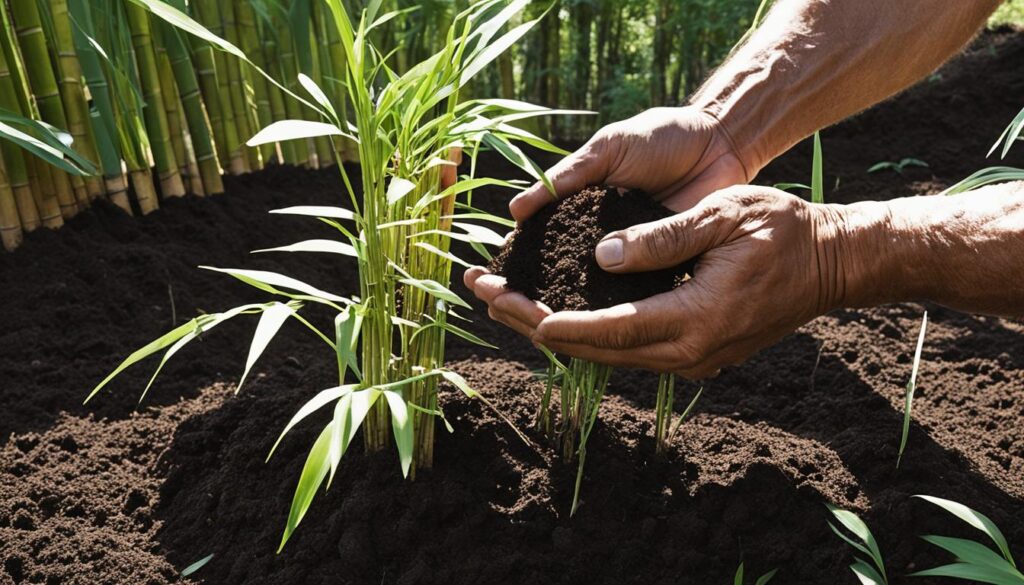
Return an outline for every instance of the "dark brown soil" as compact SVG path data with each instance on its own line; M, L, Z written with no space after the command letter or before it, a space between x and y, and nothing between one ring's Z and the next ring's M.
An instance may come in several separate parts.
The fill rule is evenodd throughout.
M948 560L916 536L931 532L977 536L910 495L924 493L960 500L989 515L1002 527L1019 559L1024 547L1024 325L931 308L908 451L899 470L895 465L906 382L923 307L900 305L824 316L706 385L704 396L665 460L654 457L651 436L656 377L642 372L617 373L590 444L582 508L568 519L574 475L541 442L529 448L491 411L446 389L441 398L455 433L438 432L435 470L403 483L394 454L348 454L331 490L321 495L283 554L274 555L303 459L322 418L297 427L268 464L262 461L283 425L311 394L332 384L332 357L298 325L287 325L240 394L233 395L255 321L228 323L173 359L141 407L137 398L155 364L134 368L89 406L80 405L85 394L130 351L200 311L220 310L266 297L225 276L195 269L199 263L280 271L342 294L355 289L353 266L317 255L248 255L247 251L328 235L330 229L299 218L266 215L267 210L294 204L336 204L342 191L335 171L272 170L228 180L226 196L166 202L162 210L139 221L105 205L80 215L61 230L33 232L20 250L0 259L0 583L250 584L539 583L727 584L741 559L751 573L779 567L778 583L852 584L849 549L829 532L824 501L854 509L873 527L895 583L928 583L903 574ZM985 165L987 147L1020 108L1024 89L1024 34L987 35L965 56L907 94L823 133L828 180L842 179L829 198L840 201L931 193ZM450 340L451 366L525 429L542 388L528 371L543 364L530 344L482 318L472 330L503 347L498 353ZM761 182L804 181L810 172L809 150L802 145L764 171ZM870 163L907 156L922 158L931 168L867 175ZM190 580L178 579L180 569L211 553L216 556ZM473 202L500 211L508 193ZM484 163L493 175L511 176L509 165ZM1005 164L1024 166L1024 149L1017 149ZM312 322L327 326L331 315L311 311Z
M505 247L489 266L492 271L505 277L509 288L523 293L529 298L539 300L554 310L593 310L639 300L669 291L680 284L693 267L692 261L672 269L632 274L614 274L604 271L598 264L594 255L595 246L609 233L672 216L672 212L641 191L620 192L615 187L591 187L545 207L515 230Z

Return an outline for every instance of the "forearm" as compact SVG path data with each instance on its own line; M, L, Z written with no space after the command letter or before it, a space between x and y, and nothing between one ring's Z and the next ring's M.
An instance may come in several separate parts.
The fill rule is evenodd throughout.
M932 301L961 311L1024 318L1024 181L992 186L959 195L917 197L833 207L839 225L833 257L838 271L834 306L859 307L897 301Z
M718 118L731 136L750 180L768 162L811 133L868 107L913 84L944 62L970 39L999 4L999 0L778 0L760 27L708 81L692 99L692 103Z

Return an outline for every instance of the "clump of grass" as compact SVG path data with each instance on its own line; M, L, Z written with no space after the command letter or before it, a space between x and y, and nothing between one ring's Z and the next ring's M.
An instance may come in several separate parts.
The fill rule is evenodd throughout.
M985 515L957 502L930 496L914 496L928 502L946 511L984 534L996 545L997 551L983 544L967 539L930 535L921 537L926 541L953 554L957 558L954 563L914 573L910 576L923 577L945 577L998 585L1024 585L1024 575L1018 570L1005 537L997 526Z
M867 173L875 173L884 170L891 170L902 176L904 170L908 167L919 167L926 168L930 166L927 163L919 159L906 157L898 161L881 161L876 163L867 169Z
M437 398L438 386L444 380L471 397L479 397L459 374L444 367L445 339L448 332L476 344L492 346L455 324L456 309L470 306L449 288L452 262L466 263L450 252L451 239L466 241L487 257L486 245L500 245L504 240L490 229L465 220L508 222L470 207L472 190L486 186L519 187L519 183L474 176L476 154L484 147L494 150L550 187L550 182L514 143L520 141L545 150L565 153L542 139L512 124L518 120L563 112L512 100L461 100L460 91L477 74L537 24L532 19L498 34L526 5L526 0L480 0L454 17L441 50L403 72L392 70L388 58L370 42L374 30L400 13L380 13L381 0L370 1L354 24L340 0L326 0L331 20L345 51L340 95L330 96L309 77L299 74L298 83L309 98L302 98L267 76L281 90L317 112L323 122L304 119L276 121L247 142L254 147L287 140L330 139L339 161L341 140L358 144L362 192L357 192L343 165L339 165L350 207L295 206L273 212L316 218L337 230L337 239L317 239L260 251L325 253L355 258L359 271L358 295L338 295L278 273L252 270L211 268L284 300L245 305L225 312L198 316L135 352L93 390L90 399L124 369L150 355L164 351L161 366L187 343L223 322L240 315L260 315L239 387L275 335L289 318L298 321L326 345L336 361L338 384L315 395L289 421L267 459L290 429L320 409L333 404L333 415L310 449L295 492L281 544L282 548L304 517L319 487L333 480L341 460L360 430L367 451L378 451L393 443L405 477L432 465L435 418L445 419ZM252 64L240 49L220 38L173 7L156 0L135 0L159 17ZM581 376L585 389L580 388L574 424L589 434L601 395L591 392L598 380ZM324 332L301 316L300 309L311 302L335 311L334 329ZM470 157L470 175L448 186L442 186L442 173L461 152ZM340 115L346 105L352 120Z
M856 550L864 555L864 557L855 557L854 563L849 567L863 585L888 585L885 565L878 544L867 525L854 513L826 504L829 510L846 532L845 532L829 521L829 526L835 534Z
M774 569L762 575L755 580L754 585L767 585L774 577L779 569ZM737 569L736 573L734 574L733 585L744 585L745 581L745 574L744 563L741 562Z
M703 388L699 389L685 409L673 423L675 397L676 375L668 373L660 375L657 394L655 412L655 438L656 452L662 454L667 450L685 419L689 416L703 392Z
M906 388L904 413L900 444L898 452L897 466L898 468L907 445L912 414L913 401L916 388L916 382L928 320L927 312L925 312L923 317L915 351L911 375Z

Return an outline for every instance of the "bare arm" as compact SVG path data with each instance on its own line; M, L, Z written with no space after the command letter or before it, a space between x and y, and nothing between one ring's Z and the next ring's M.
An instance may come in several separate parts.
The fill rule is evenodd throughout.
M751 180L763 166L812 132L843 119L889 97L924 77L964 46L1001 2L996 0L779 0L758 30L721 66L692 99L692 104L722 121Z

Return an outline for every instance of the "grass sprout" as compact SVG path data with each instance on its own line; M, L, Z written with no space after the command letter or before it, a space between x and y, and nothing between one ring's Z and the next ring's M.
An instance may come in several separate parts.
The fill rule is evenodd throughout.
M912 369L911 376L906 387L904 413L899 450L898 449L897 468L899 466L907 444L912 414L912 408L914 396L916 389L916 381L920 363L923 345L928 323L927 310L924 314L916 346Z
M754 585L767 585L774 577L779 569L774 569L760 576L754 581ZM736 573L734 574L733 585L744 585L745 581L745 574L744 563L741 562L737 569Z
M921 537L926 541L953 554L957 558L954 563L913 573L914 577L944 577L997 585L1024 585L1024 575L1018 570L1006 540L999 528L986 516L962 504L953 501L930 496L915 496L946 511L987 536L996 546L996 551L981 543L965 539L931 535Z
M926 168L930 166L927 163L919 159L913 158L904 158L899 161L883 161L876 163L867 169L867 173L874 173L885 170L890 170L894 171L898 174L902 175L905 168L910 167L921 167Z
M655 436L656 452L660 454L666 451L683 423L692 411L703 392L703 388L699 389L680 416L673 422L675 395L676 378L674 374L662 374L659 379L655 411Z
M851 570L863 585L888 585L886 570L878 544L867 525L856 515L849 511L827 504L828 508L843 530L829 521L829 526L836 535L863 555L854 557L854 563L849 566Z

